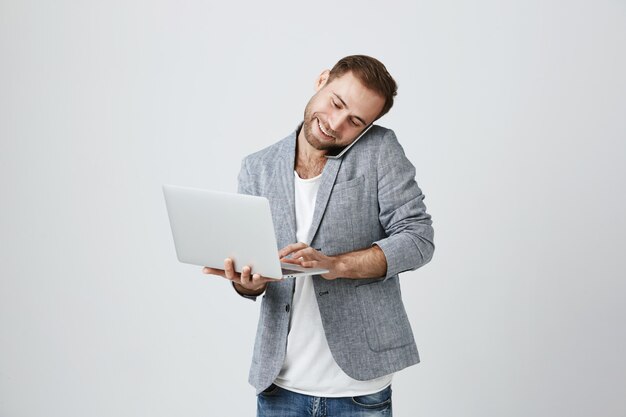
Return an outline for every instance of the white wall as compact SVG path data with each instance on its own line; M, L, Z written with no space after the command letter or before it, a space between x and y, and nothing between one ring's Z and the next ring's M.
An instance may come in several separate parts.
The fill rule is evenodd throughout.
M162 182L234 191L241 157L287 135L298 124L318 73L346 54L365 53L381 58L400 84L396 106L380 123L394 129L414 165L435 224L437 249L432 264L402 277L403 291L423 362L397 374L393 384L396 416L626 416L626 348L623 261L626 109L626 4L622 1L492 1L382 2L358 1L216 3L196 1L0 1L0 416L253 416L255 393L246 381L259 305L235 297L226 281L201 275L198 268L177 263L160 187Z

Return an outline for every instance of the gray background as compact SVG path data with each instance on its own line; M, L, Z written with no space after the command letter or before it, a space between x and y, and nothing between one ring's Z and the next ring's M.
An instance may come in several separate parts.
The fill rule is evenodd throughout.
M287 135L299 122L316 76L346 54L363 53L381 58L400 85L395 108L379 122L394 129L414 165L435 225L437 250L432 264L402 276L403 291L423 362L396 375L393 385L396 416L626 416L626 348L623 258L626 107L626 4L622 1L480 1L387 2L355 1L225 3L193 1L1 1L0 11L0 416L253 416L255 395L246 381L259 305L236 297L225 280L203 276L199 268L177 263L160 187L168 183L233 191L241 157Z

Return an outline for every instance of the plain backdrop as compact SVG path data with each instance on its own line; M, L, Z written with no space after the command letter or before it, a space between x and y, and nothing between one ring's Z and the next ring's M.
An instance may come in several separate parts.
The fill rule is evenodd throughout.
M238 298L224 279L201 275L200 268L177 263L161 189L163 183L234 191L241 158L288 135L298 125L318 74L344 56L361 52L383 60L400 85L396 105L379 123L394 130L414 165L435 225L436 251L431 264L401 276L403 294L423 363L397 373L393 382L395 416L547 416L626 417L626 315L624 267L626 147L626 3L617 0L443 1L232 2L155 0L99 1L0 0L0 416L252 416L255 412L254 390L246 382L260 304Z

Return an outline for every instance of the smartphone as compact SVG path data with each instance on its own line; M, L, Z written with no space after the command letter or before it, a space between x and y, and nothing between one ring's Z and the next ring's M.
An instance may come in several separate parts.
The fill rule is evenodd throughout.
M354 141L343 149L337 154L335 155L331 155L327 154L324 156L328 159L338 159L342 157L362 136L373 126L373 124L369 124Z

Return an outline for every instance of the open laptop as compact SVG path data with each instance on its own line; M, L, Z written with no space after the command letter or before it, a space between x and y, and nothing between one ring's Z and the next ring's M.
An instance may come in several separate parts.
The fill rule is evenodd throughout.
M164 195L177 255L180 262L220 269L224 269L224 259L229 258L233 259L236 271L240 273L243 266L249 266L253 272L268 278L280 279L328 273L328 269L314 268L306 268L296 265L280 262L269 202L266 198L246 195L213 191L170 185L163 185Z

